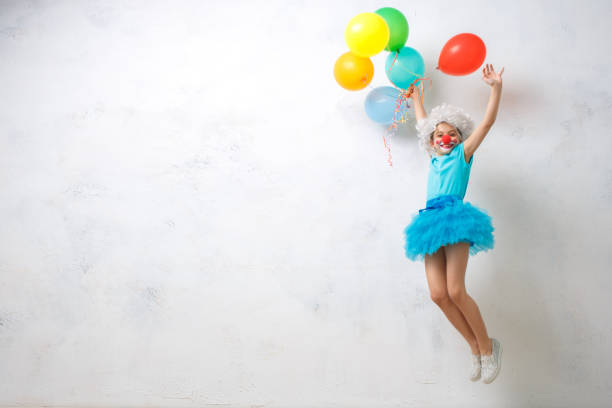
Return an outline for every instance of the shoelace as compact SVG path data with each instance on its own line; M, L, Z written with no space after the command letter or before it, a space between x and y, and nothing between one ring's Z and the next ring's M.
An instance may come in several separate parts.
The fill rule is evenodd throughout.
M494 366L494 359L493 354L489 355L483 355L481 361L482 366L488 368L493 368Z

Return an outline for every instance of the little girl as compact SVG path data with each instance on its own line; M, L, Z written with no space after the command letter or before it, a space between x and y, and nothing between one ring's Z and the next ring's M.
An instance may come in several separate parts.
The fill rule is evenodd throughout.
M502 344L496 339L489 337L477 304L465 291L465 273L469 256L494 247L493 229L490 216L484 210L463 201L467 187L475 152L495 122L501 96L503 67L497 74L492 65L486 64L482 71L482 78L492 88L484 120L475 129L471 118L462 109L446 104L435 107L427 118L418 87L411 87L417 121L416 127L422 148L430 154L426 207L414 214L410 223L405 229L405 252L408 259L424 261L426 274L432 300L440 307L449 320L467 341L472 351L472 368L470 378L474 382L482 377L484 383L491 383L497 376L501 367Z

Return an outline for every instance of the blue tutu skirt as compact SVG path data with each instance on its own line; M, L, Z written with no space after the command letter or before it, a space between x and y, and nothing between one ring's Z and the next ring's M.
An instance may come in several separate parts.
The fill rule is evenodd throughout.
M461 197L454 195L443 195L426 201L426 207L413 216L411 222L405 229L405 254L409 259L423 261L426 254L433 254L442 246L462 242L470 242L469 254L473 255L481 251L486 251L494 247L493 229L491 218L485 210L474 206L468 202L464 203Z

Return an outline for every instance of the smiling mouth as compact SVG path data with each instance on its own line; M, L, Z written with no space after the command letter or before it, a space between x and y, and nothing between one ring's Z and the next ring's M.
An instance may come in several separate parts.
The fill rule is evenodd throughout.
M445 145L441 144L440 147L440 148L444 149L448 149L452 148L453 145L451 144Z

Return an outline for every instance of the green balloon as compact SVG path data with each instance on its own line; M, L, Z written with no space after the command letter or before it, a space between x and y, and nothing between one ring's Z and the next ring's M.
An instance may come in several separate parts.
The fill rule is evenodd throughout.
M385 7L377 10L375 13L381 16L386 22L390 31L390 37L386 47L385 48L386 51L395 51L401 49L404 45L408 37L409 29L408 23L404 15L397 9L390 7Z

